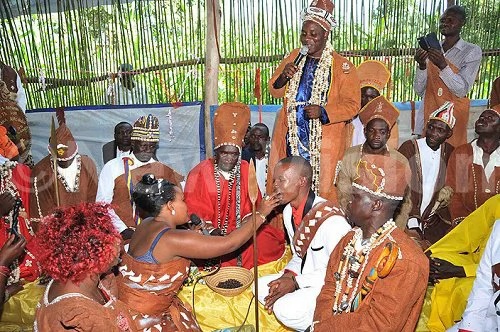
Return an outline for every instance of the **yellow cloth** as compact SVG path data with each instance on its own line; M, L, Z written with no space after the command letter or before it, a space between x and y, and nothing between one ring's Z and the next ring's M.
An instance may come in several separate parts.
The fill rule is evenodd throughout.
M253 295L252 291L253 285L239 295L232 297L225 297L214 292L205 285L198 283L195 290L195 308L196 318L202 330L207 332L213 330L240 326L243 322ZM270 316L261 304L259 305L259 326L261 331L290 331L278 322L273 313ZM288 246L284 254L279 260L259 266L259 277L266 275L277 273L283 269L291 258L291 252ZM179 298L184 302L192 306L192 296L193 286L188 287L184 287L179 294ZM251 325L255 325L255 313L254 304L252 301L247 320L244 324Z
M495 195L468 216L457 226L440 240L426 250L431 253L431 257L438 258L464 268L467 278L459 278L442 279L434 288L430 296L431 308L427 327L433 332L439 332L444 331L460 320L475 278L477 268L493 226L496 220L500 218L500 195Z
M415 332L428 332L430 331L427 326L431 309L431 294L435 286L429 285L427 288L420 316L416 327Z
M4 304L3 311L0 317L0 332L9 331L32 331L36 307L45 290L45 286L38 285L38 280L25 284L23 290L13 296Z

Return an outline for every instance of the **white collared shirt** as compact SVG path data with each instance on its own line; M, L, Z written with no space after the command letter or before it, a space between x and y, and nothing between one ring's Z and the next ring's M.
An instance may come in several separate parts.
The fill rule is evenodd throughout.
M131 155L131 150L125 151L120 150L117 146L116 151L116 158L120 158L121 159L123 157L127 157Z
M265 158L260 159L256 158L255 159L256 176L257 180L258 186L262 196L266 195L266 186L267 168L268 160Z
M459 329L463 329L471 331L497 331L500 327L498 323L500 317L496 312L499 308L495 307L494 300L499 296L499 291L495 292L492 283L498 281L493 279L492 267L500 262L500 218L494 224L489 238L487 242L477 269L476 276L471 292L467 301L467 306L464 312L462 321L447 331L456 331Z
M486 168L483 164L483 156L484 150L477 145L477 140L475 140L470 143L472 147L473 151L473 163L482 167L485 172L486 178L489 182L491 176L494 171L495 167L500 167L500 146L495 151L490 154L490 158L488 164L487 162Z
M439 171L441 154L441 146L435 151L430 148L427 144L425 138L421 138L417 140L417 141L421 163L422 166L425 165L421 170L422 174L422 199L420 209L421 216L431 201L434 191Z

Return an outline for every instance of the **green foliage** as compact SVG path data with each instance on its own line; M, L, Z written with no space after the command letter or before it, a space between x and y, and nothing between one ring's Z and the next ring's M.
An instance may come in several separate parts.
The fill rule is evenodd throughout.
M146 86L151 103L203 100L205 36L214 32L206 30L205 0L171 0L139 1L113 0L111 5L88 7L85 0L70 3L83 6L73 10L47 13L49 0L37 0L36 14L14 17L0 5L0 42L0 58L17 68L22 67L33 80L27 87L30 108L100 104L104 103L106 91L111 82L106 76L117 72L119 63L130 63L140 72L134 79ZM262 0L220 0L222 11L221 34L219 40L221 56L226 63L220 65L219 82L219 102L235 100L250 103L257 103L253 94L255 71L260 67L263 104L282 103L271 97L267 91L267 82L284 55L299 46L300 12L310 1ZM391 99L399 101L415 100L412 84L416 66L413 57L417 37L431 31L437 31L438 20L447 1L442 0L386 0L370 1L336 0L335 16L340 24L333 30L331 41L338 52L349 52L348 58L357 65L367 59L378 59L389 64L392 72ZM463 0L462 5L469 9L469 19L463 30L463 38L477 44L485 50L496 50L496 55L484 57L477 82L473 89L471 98L487 98L492 80L500 74L499 48L500 44L500 0ZM69 85L67 81L49 84L47 91L42 91L38 79L42 70L47 78L78 81L80 86ZM152 66L162 66L198 59L196 64L151 70ZM11 6L21 6L24 0L11 0ZM248 62L247 57L256 57L255 61ZM60 2L65 6L71 2Z

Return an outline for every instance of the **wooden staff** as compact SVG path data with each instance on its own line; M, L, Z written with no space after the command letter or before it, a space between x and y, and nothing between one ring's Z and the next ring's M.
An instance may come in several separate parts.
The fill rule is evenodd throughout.
M52 157L52 161L54 180L54 187L56 198L56 206L59 207L60 205L60 201L58 189L57 167L58 166L57 161L57 140L55 130L55 123L53 115L52 117L50 140L49 147L50 145L50 153Z
M252 212L253 234L253 258L254 268L253 266L254 274L254 291L255 297L254 304L255 310L256 332L259 332L259 323L258 300L258 252L256 235L257 231L256 222L256 203L258 196L258 190L259 192L256 176L255 168L254 163L252 158L250 161L249 170L248 187L249 197L252 204Z

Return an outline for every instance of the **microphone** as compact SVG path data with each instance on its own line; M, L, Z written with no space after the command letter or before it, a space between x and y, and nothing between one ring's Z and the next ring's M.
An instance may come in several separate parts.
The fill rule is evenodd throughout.
M201 230L204 235L211 235L209 231L203 226L205 226L203 221L202 221L200 217L193 213L193 214L190 215L190 220L193 225L197 226L202 225Z
M307 54L309 50L309 49L308 45L303 45L299 51L299 53L293 62L295 66L298 66L300 62Z

